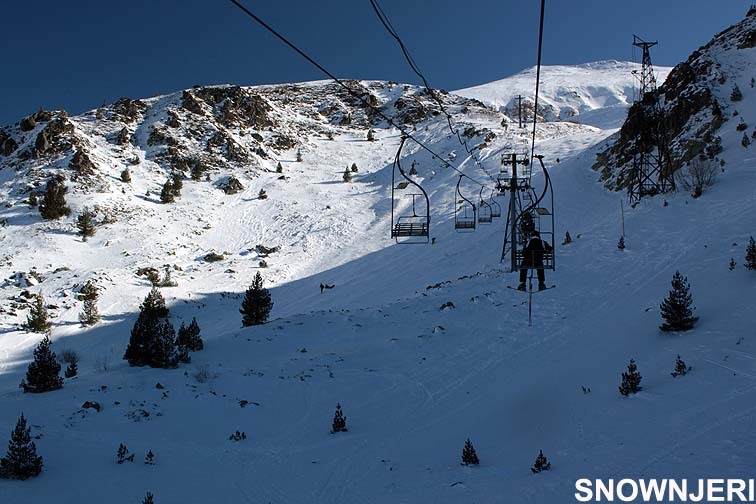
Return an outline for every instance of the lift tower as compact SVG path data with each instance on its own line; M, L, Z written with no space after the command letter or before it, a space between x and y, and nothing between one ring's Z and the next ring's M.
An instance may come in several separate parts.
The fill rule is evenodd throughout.
M633 175L631 184L628 189L630 205L634 207L642 197L666 192L674 189L674 184L668 150L664 120L664 112L660 104L656 81L649 50L659 42L647 42L634 34L633 46L640 48L642 52L640 76L635 69L633 73L639 81L639 90L634 106L639 131L636 142L636 153L633 160Z

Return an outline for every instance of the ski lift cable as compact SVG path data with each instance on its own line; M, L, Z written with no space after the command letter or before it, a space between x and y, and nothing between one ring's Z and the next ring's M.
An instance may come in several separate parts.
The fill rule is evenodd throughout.
M458 129L455 126L453 117L447 111L442 101L439 97L417 65L403 41L385 13L376 0L370 0L372 7L378 18L390 35L398 44L410 67L413 71L422 81L427 92L436 103L446 118L450 130L457 138L459 142L483 172L491 179L495 180L493 176L484 168L475 153L469 147L467 143L461 136Z
M371 104L361 95L356 92L312 58L290 41L243 5L237 0L228 0L248 16L285 44L332 80L341 87L349 94L386 121L390 125L396 128L424 150L431 154L434 159L438 159L445 166L452 169L479 186L490 187L473 177L462 172L460 169L449 162L430 148L404 128L398 124L384 113L377 107Z
M530 159L533 159L535 144L538 106L539 90L540 80L541 60L542 50L543 30L544 20L545 0L541 0L539 33L538 44L537 61L536 82L534 103L533 124L531 151Z

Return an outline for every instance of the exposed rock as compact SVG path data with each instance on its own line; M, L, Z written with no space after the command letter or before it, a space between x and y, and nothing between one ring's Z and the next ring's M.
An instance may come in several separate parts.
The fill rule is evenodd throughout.
M129 143L131 139L131 135L128 129L128 128L125 127L121 129L117 135L116 139L116 143L119 145L125 145Z
M227 195L235 194L240 191L244 190L244 188L240 181L232 176L227 179L219 184L219 186Z
M39 157L48 155L59 154L71 148L74 142L73 136L74 130L74 126L67 118L66 114L61 113L47 124L43 130L38 134L35 143L33 153L34 157Z
M102 409L101 405L97 402L95 401L86 401L82 404L81 408L84 409L93 409L99 413Z
M85 152L78 148L69 164L69 168L76 171L80 175L93 175L96 170L96 166Z
M19 126L22 131L29 131L33 130L36 126L36 122L33 117L34 116L27 116L20 121Z
M225 258L224 256L215 252L210 252L212 253L209 253L204 256L204 260L207 262L216 262L224 260Z
M184 90L182 94L182 107L187 110L195 114L201 115L205 115L205 111L202 106L201 102L198 98L194 96L193 92L189 90Z
M0 131L0 155L6 156L10 156L18 147L17 142L9 135L4 131Z
M139 118L140 114L147 109L147 105L142 100L133 100L129 98L123 97L114 102L111 107L114 114L122 121L128 123L134 122Z

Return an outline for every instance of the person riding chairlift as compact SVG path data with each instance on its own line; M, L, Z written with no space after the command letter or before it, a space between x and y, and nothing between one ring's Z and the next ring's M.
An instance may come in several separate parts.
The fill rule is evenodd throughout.
M538 291L546 290L545 279L545 272L543 268L543 263L544 253L553 250L552 246L547 242L542 240L538 231L532 231L531 235L523 251L523 257L520 266L520 282L516 290L526 291L526 282L528 269L537 268L538 284Z

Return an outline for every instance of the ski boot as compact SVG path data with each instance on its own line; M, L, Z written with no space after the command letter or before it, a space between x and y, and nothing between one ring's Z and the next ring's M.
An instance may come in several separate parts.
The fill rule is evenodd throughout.
M523 291L527 290L526 289L526 285L525 282L522 282L517 286L516 290Z
M542 291L547 289L546 284L543 282L539 282L538 287L538 291Z

